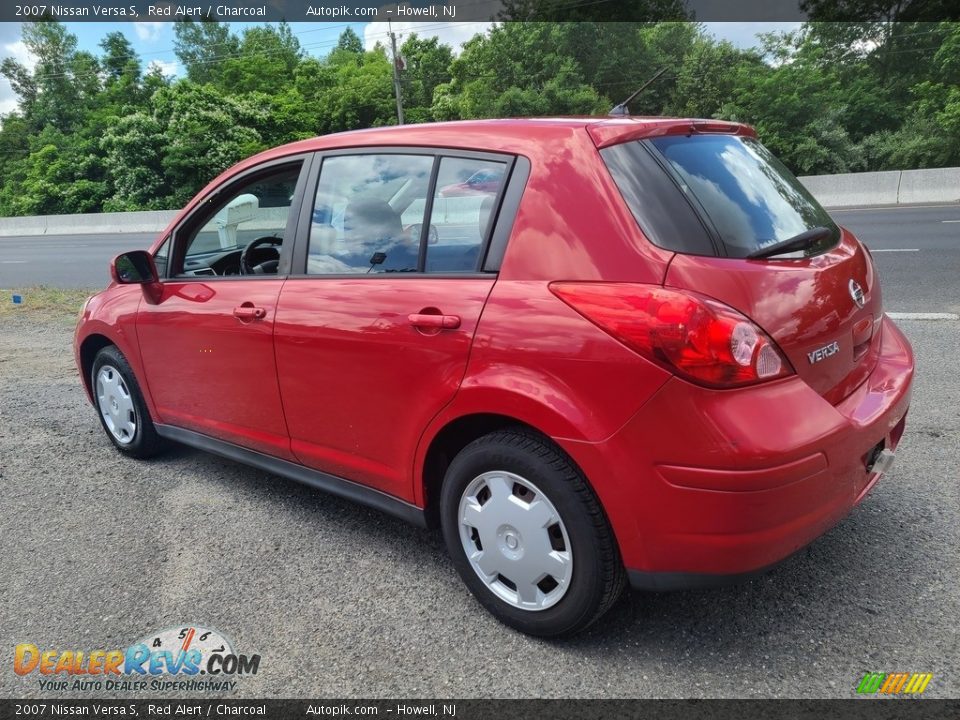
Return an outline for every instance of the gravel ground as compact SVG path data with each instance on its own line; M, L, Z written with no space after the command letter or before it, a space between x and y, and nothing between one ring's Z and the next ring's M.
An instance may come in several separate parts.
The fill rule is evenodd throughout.
M241 653L261 653L260 673L240 679L232 697L850 697L865 671L932 672L926 696L957 697L960 685L958 656L960 503L956 470L960 464L960 392L953 363L941 363L960 343L960 323L902 323L918 350L919 370L913 407L896 465L875 490L841 525L774 571L745 585L719 590L626 596L600 624L570 641L536 641L501 627L472 600L447 559L440 536L265 473L182 447L150 463L125 459L111 448L83 394L70 351L72 327L64 321L31 322L27 316L0 319L0 525L3 541L0 556L0 697L90 696L40 691L36 673L23 679L12 672L13 646L21 641L63 650L125 647L150 632L188 622L220 629Z

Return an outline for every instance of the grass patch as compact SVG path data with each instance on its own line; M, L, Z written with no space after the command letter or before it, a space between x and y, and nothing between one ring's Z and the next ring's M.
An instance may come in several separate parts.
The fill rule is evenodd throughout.
M86 299L98 290L94 289L67 289L42 286L34 286L21 288L0 289L0 318L19 316L29 316L36 319L75 319ZM14 304L13 295L21 296L21 304Z

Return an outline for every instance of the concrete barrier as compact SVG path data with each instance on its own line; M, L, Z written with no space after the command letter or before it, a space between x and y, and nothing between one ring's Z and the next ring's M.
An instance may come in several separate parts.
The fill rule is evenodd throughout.
M902 171L898 200L898 204L927 203L953 203L960 202L960 168L944 168L942 169L914 170Z
M884 172L856 173L822 176L809 176L799 177L801 181L820 203L826 207L849 207L875 205L897 205L901 171L886 171Z
M177 211L140 211L138 212L62 215L0 218L0 236L14 236L74 234L154 233L163 230L176 215Z
M829 208L944 203L960 203L960 168L929 169L842 174L819 176L800 176L800 180L821 204Z

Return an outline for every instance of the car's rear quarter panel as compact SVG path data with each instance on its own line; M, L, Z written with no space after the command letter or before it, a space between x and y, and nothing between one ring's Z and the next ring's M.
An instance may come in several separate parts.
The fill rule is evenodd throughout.
M451 422L466 415L490 413L512 417L557 440L575 439L574 447L601 442L618 431L670 377L670 373L634 353L558 299L548 288L552 281L616 281L661 284L673 254L646 241L612 181L586 129L556 128L540 143L515 148L530 160L531 170L496 283L486 303L474 339L466 374L455 399L432 421L420 445L414 475L421 478L427 448L432 438ZM603 504L617 536L634 537L637 531L630 486L621 485L613 473L598 470L587 477ZM426 501L423 487L418 489L417 503Z

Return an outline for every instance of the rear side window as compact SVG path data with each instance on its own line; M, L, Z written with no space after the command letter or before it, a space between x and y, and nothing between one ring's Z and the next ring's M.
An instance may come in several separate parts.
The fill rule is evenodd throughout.
M426 255L426 272L469 272L476 271L482 246L491 228L494 210L504 178L506 163L464 158L443 157L440 162L433 200Z
M661 163L647 146L638 141L605 148L600 152L623 197L643 232L652 243L665 249L686 254L717 255L714 243L704 222L680 192Z
M666 136L644 141L651 152L645 161L655 160L667 172L709 232L718 253L731 257L744 257L759 249L793 237L816 227L827 227L833 230L832 236L804 251L805 255L816 254L835 244L839 238L839 230L830 217L803 186L770 151L753 138L719 135ZM631 193L623 193L642 228L646 229L630 197L646 195L643 188L634 188ZM662 246L682 252L702 253L695 249L684 250L677 241L650 238ZM643 150L635 146L629 153L635 157ZM623 181L611 167L618 186ZM643 196L640 202L651 202Z

